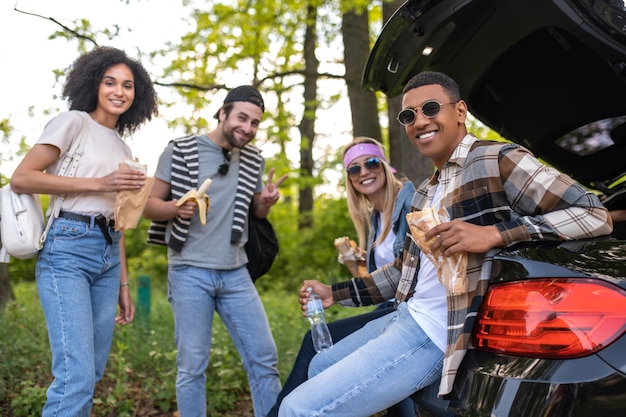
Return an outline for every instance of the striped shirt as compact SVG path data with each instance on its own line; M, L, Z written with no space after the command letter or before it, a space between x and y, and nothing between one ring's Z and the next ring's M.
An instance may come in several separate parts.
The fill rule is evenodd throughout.
M520 242L576 240L611 234L612 224L608 212L593 193L586 190L568 176L542 164L526 149L518 145L498 142L480 141L469 133L463 139L444 166L418 187L412 202L412 211L420 210L430 205L437 183L442 189L442 206L446 208L451 218L469 222L478 225L495 225L500 232L506 247ZM468 348L476 314L488 287L492 259L499 249L493 249L486 253L469 253L467 269L468 292L457 294L447 293L448 315L446 348L439 392L440 397L450 393L459 366ZM417 272L419 268L419 249L407 233L404 255L366 276L339 283L333 285L333 296L341 305L352 306L372 305L394 297L398 303L406 301L411 297L417 282Z

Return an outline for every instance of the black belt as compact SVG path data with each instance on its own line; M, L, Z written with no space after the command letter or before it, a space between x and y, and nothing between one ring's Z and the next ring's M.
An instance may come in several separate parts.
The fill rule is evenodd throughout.
M112 244L112 238L108 228L114 228L115 224L114 220L107 219L104 215L100 214L96 216L83 215L71 212L64 211L60 211L59 217L65 218L89 224L94 224L98 225L104 236L109 244Z

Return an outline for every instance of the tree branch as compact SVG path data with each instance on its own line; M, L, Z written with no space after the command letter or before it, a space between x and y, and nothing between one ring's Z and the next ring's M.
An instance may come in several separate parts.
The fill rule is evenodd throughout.
M227 87L222 84L216 84L208 86L202 86L202 85L180 82L164 83L166 82L153 81L154 84L164 87L169 87L186 88L198 91L209 91L226 89ZM293 75L304 75L305 71L294 70L286 72L269 74L269 75L258 80L255 84L262 84L265 80ZM337 79L344 79L346 76L329 73L318 73L314 75L322 78Z
M223 84L219 84L208 86L204 86L200 85L181 82L166 83L157 81L152 81L156 85L167 87L173 87L186 88L199 91L210 91L215 90L224 89L227 87Z
M72 29L64 25L55 19L51 17L47 17L34 13L28 12L18 9L18 4L17 0L14 7L14 11L24 14L41 18L47 20L49 20L61 27L65 31L81 39L88 41L92 43L96 46L98 46L97 42L93 39L89 37L79 33Z

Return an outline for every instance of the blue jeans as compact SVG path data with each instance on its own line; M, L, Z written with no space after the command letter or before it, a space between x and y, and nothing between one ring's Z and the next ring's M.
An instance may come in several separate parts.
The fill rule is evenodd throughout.
M178 370L176 386L179 417L206 417L206 370L209 362L214 312L218 313L230 334L239 353L248 376L255 416L261 417L271 408L281 388L277 366L278 356L265 311L256 289L245 267L234 270L224 271L185 266L174 265L169 267L169 299L174 314L176 343L178 348L177 361Z
M306 333L303 339L297 356L291 371L283 386L275 404L265 417L277 417L279 408L283 399L297 387L308 379L308 371L310 362L316 354L312 341L310 329ZM328 325L333 341L336 343L361 328L368 322L395 311L393 304L390 307L382 308L384 302L372 311L359 315L335 321L329 322ZM415 417L416 413L414 402L410 397L387 409L386 417Z
M47 401L43 409L43 417L89 417L96 383L102 378L110 349L114 328L120 281L119 234L110 229L114 244L108 245L98 226L58 217L54 222L43 248L39 253L36 268L37 287L47 326L52 356L52 372L54 379L47 392Z
M326 352L315 356L311 362L309 369L309 380L302 384L284 399L279 410L279 417L311 417L327 415L346 417L370 416L395 404L437 380L441 376L443 353L428 337L417 324L408 311L405 303L401 303L395 312L369 322L364 327L341 340Z

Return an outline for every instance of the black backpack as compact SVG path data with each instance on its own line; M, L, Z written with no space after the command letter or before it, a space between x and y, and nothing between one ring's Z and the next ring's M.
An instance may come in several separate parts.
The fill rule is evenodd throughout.
M254 282L269 271L279 250L279 244L274 230L272 225L267 218L261 219L257 218L250 212L248 216L249 227L248 232L248 241L245 246L248 259L247 267L251 277Z

